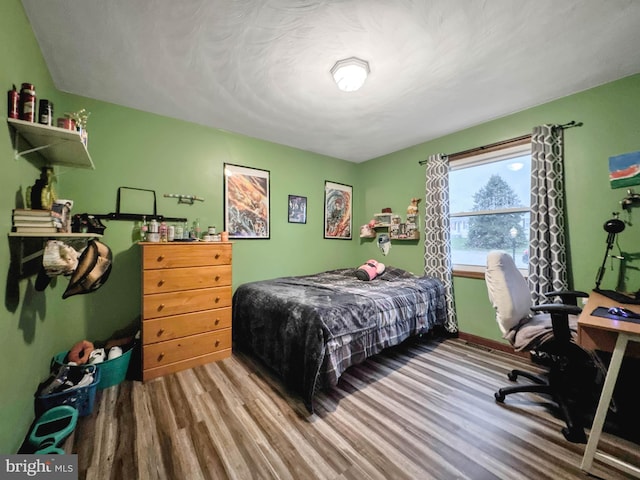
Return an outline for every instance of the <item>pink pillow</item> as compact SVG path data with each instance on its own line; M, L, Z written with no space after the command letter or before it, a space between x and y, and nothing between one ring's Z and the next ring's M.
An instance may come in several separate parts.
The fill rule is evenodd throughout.
M356 275L360 280L369 281L374 279L385 271L385 265L373 259L369 259L361 266L356 270Z

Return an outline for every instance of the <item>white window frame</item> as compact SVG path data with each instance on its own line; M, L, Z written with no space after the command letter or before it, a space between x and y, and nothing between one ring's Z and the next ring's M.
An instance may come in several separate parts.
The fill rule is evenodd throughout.
M521 144L501 149L469 156L459 160L450 161L449 166L449 172L482 165L492 163L527 154L531 154L531 141ZM505 209L477 211L467 211L450 213L448 218L464 217L484 215L512 213L531 213L531 207L514 207ZM452 267L455 276L463 276L467 273L478 275L483 275L487 267L483 265L453 264ZM528 275L528 269L519 269L523 275Z

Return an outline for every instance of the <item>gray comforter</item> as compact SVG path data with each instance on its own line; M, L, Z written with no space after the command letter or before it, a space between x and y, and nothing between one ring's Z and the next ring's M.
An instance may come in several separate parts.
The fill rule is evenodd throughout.
M358 363L388 347L398 344L410 336L426 332L435 326L444 324L446 317L446 306L443 283L432 277L419 277L398 268L388 267L384 273L372 281L361 281L355 275L355 269L339 269L306 276L287 277L249 283L239 286L233 296L233 337L235 346L256 356L277 373L291 389L302 395L308 410L313 411L313 395L317 388L335 385L343 371L349 366Z

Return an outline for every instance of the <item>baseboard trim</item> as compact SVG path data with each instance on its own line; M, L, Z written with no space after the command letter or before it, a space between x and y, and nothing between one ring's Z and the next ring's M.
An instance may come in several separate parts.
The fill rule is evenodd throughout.
M469 343L475 344L480 346L510 354L524 358L530 358L529 352L517 352L509 345L495 340L489 339L471 334L462 332L458 332L458 338L459 338Z

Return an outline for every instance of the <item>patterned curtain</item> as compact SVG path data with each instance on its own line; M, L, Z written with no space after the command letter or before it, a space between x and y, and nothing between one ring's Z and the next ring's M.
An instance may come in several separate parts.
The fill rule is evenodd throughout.
M529 258L529 275L528 279L534 305L544 301L544 292L568 288L567 279L567 264L565 226L564 174L563 169L563 128L552 125L542 125L534 128L531 139L531 212Z
M453 290L451 252L450 239L449 201L449 184L448 180L449 168L447 157L440 154L429 156L426 171L426 196L425 206L426 210L425 223L425 264L424 273L440 279L444 284L447 304L448 318L444 328L451 333L457 333L458 327L455 310Z

